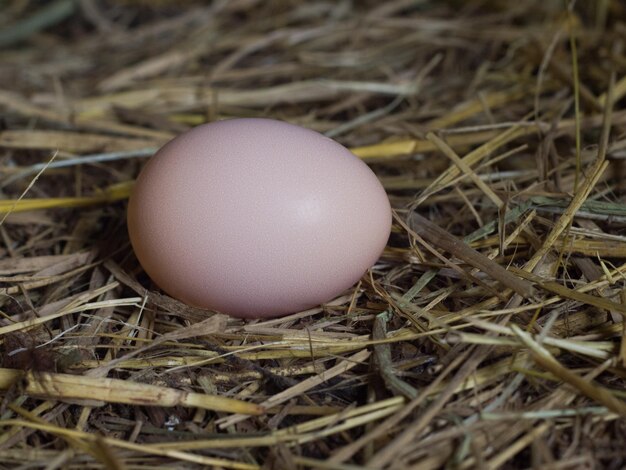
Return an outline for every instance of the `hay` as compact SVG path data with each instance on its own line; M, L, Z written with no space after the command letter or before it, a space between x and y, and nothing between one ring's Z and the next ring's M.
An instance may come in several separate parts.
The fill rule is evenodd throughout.
M626 213L623 160L626 155L626 55L626 6L618 0L589 2L529 1L258 2L245 0L205 2L59 0L48 2L9 2L0 13L0 239L0 465L4 468L327 468L620 468L626 465L624 438L626 359ZM276 319L244 321L192 308L159 292L143 274L132 253L125 229L125 200L146 157L179 132L206 121L243 116L270 116L312 128L342 142L374 169L390 195L395 214L392 238L378 263L354 287L327 305Z

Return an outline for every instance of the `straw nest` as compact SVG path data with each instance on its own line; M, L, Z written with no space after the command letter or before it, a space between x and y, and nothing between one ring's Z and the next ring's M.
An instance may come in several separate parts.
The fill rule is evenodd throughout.
M1 350L0 461L3 468L327 468L622 468L625 462L626 364L626 213L623 160L626 155L626 55L626 5L620 0L570 3L559 1L264 1L248 0L201 2L95 0L5 1L0 16L0 190L0 332ZM142 164L160 145L187 128L214 119L265 115L309 127L337 139L370 164L386 188L395 211L393 232L383 256L355 287L328 304L279 319L243 321L189 307L163 294L144 276L130 248L125 227L125 198Z

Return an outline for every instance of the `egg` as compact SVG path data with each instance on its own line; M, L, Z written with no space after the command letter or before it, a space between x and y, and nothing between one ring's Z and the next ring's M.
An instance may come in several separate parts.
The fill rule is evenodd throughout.
M333 299L355 284L378 259L387 242L391 226L391 210L388 198L381 184L369 167L342 145L314 131L277 120L245 118L220 121L196 127L166 143L147 163L136 181L128 204L128 227L131 243L141 265L152 280L168 294L190 305L245 318L275 317L312 308Z

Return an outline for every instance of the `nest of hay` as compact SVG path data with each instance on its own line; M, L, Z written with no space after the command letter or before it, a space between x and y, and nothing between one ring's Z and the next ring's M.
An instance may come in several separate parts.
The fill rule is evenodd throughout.
M620 0L587 2L475 0L366 2L248 1L199 2L100 0L15 0L0 10L0 390L0 461L2 468L327 468L621 468L625 465L626 366L626 211L623 161L626 156L626 6ZM244 321L190 307L161 293L144 275L129 246L125 223L125 199L143 163L160 145L191 126L220 118L268 116L315 129L343 143L372 167L387 190L395 212L393 232L383 256L354 288L326 305L279 319Z

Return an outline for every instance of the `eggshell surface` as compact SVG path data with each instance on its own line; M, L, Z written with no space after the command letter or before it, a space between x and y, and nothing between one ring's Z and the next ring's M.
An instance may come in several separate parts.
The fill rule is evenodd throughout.
M131 195L128 210L128 227L131 242L138 259L150 278L168 294L189 304L244 318L274 317L307 309L328 301L350 288L376 262L387 242L391 225L391 209L385 190L369 167L340 144L314 131L283 122L267 119L233 119L199 126L170 141L153 156L142 170Z

